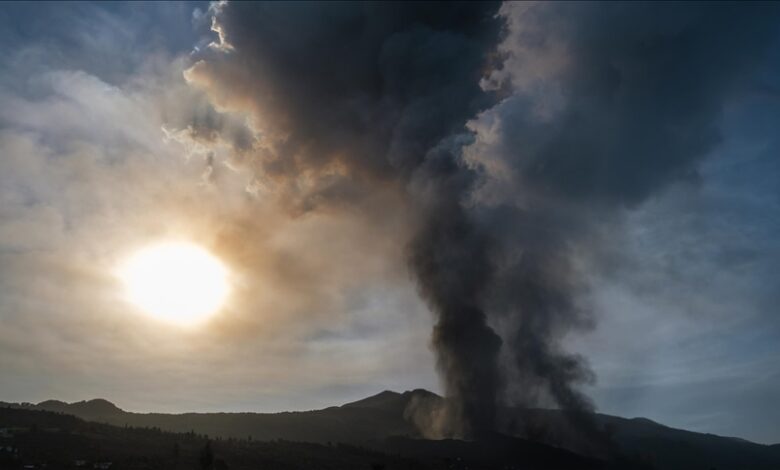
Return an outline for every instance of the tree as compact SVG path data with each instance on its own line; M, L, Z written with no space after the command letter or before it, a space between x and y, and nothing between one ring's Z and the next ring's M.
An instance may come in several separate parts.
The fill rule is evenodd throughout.
M180 455L180 446L178 442L174 442L173 451L173 464L174 468L178 468L179 459Z
M211 442L207 441L204 447L201 451L199 459L201 470L212 470L214 462L214 457L213 452L211 448Z

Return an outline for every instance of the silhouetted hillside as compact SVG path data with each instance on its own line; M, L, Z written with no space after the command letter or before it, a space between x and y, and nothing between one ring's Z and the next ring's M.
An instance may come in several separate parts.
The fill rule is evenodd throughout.
M397 438L391 444L392 453L349 445L327 445L281 441L267 442L231 439L210 440L205 436L194 433L168 433L155 428L128 428L84 421L75 417L52 412L15 408L0 408L0 469L35 468L65 469L78 468L108 468L112 470L141 469L168 470L206 468L217 470L290 470L294 469L387 470L472 470L526 469L530 470L587 469L612 469L605 463L541 444L508 438L496 442L474 443L459 441L432 441ZM205 467L202 460L207 448L211 462Z
M423 389L416 389L402 393L403 394L387 390L375 395L353 402L345 404L340 408L364 408L381 409L385 411L404 411L412 398L421 399L433 399L440 400L441 396Z
M56 400L48 400L40 403L33 408L38 409L63 413L74 415L86 420L98 420L101 418L124 413L125 412L112 403L104 399L94 399L87 401L75 402L70 404Z
M742 439L692 432L668 427L645 418L629 419L596 413L596 422L599 427L624 454L651 464L656 468L673 470L694 469L780 469L780 452L770 446L758 444ZM514 434L589 455L586 442L560 411L536 409L506 413L515 420Z
M382 439L388 436L419 436L417 429L404 419L403 412L412 395L423 393L433 395L425 390L403 393L387 392L356 402L337 407L301 412L265 413L186 413L182 414L136 413L126 412L103 400L93 400L71 404L50 400L39 404L13 405L33 409L52 411L70 414L86 419L120 426L155 427L174 432L188 432L193 430L198 433L227 438L246 438L250 436L257 440L283 439L313 442L362 442L373 439Z
M467 466L480 465L497 468L533 468L537 466L547 468L584 470L595 469L645 469L636 462L609 462L600 459L590 458L562 449L512 437L497 435L491 439L479 441L466 441L449 439L435 440L414 439L399 437L385 439L377 448L389 453L433 461L445 460L451 462L467 462Z
M414 423L410 412L423 403L428 407L441 405L443 399L436 394L420 389L401 393L386 391L358 401L315 411L274 413L186 413L182 414L136 413L126 412L103 399L69 404L56 401L10 406L53 411L75 415L81 418L124 427L157 427L171 432L206 434L214 437L270 441L278 439L319 443L346 443L383 448L393 451L415 449L422 444L427 451L452 447L453 443L419 444L423 435ZM614 459L616 455L648 463L659 469L728 469L733 468L780 469L780 445L768 446L739 439L674 429L644 418L629 419L599 414L594 416L596 431L584 434L559 410L522 410L504 409L501 414L501 430L506 434L521 438L526 442L536 442L599 459Z

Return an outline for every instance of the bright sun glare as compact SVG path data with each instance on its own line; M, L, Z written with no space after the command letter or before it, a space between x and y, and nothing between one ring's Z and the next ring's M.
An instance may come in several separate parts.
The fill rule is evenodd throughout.
M223 305L229 292L227 269L216 257L201 247L190 243L177 242L156 244L139 250L128 258L119 269L119 277L124 282L126 299L154 318L181 325L190 325L198 323L216 313Z

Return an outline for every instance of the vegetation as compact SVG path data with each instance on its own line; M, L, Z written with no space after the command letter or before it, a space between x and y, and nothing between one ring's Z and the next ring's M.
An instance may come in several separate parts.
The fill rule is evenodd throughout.
M579 468L601 468L598 462L588 460L571 453L524 441L520 447L513 445L486 449L475 444L458 441L427 441L398 438L384 451L366 446L307 443L282 440L267 441L227 438L213 438L192 432L180 433L165 432L156 427L116 426L84 421L75 417L54 412L0 407L0 428L3 432L0 442L0 469L28 468L73 469L79 468L186 470L290 470L294 469L353 470L430 470L503 469L521 468L520 462L525 460L522 468L562 468L547 466L544 462L572 464Z

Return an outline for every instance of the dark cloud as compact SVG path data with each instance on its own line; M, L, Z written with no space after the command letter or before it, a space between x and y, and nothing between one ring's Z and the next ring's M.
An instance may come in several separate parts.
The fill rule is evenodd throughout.
M779 8L770 4L723 3L719 4L587 4L563 3L556 5L538 5L521 12L507 6L505 13L517 16L520 23L534 23L533 29L524 25L512 38L516 44L504 43L504 53L521 56L521 61L510 57L503 69L495 72L493 78L499 82L506 79L506 73L523 75L537 54L557 53L561 65L556 69L542 70L540 80L549 81L542 86L553 88L558 102L552 114L541 119L532 111L539 101L551 98L533 93L518 93L498 109L506 130L501 136L508 153L515 153L506 159L528 186L569 198L624 205L637 204L668 182L695 176L697 163L720 141L719 118L726 98L748 83L776 34ZM557 52L549 48L550 43L561 45Z
M445 8L439 4L402 5L398 4L356 5L344 4L235 4L224 5L218 17L218 27L234 50L227 53L211 51L188 72L192 80L206 87L222 104L254 111L257 128L268 151L262 170L275 179L298 177L301 173L332 174L334 166L353 177L385 180L407 177L442 138L462 128L464 122L488 102L478 87L484 52L495 39L496 22L491 17L497 5L459 4Z

